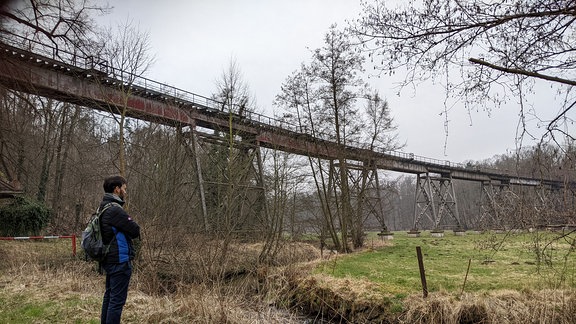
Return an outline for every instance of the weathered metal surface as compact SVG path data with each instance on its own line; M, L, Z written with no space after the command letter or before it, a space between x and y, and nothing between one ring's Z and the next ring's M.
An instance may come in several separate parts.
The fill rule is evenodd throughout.
M43 96L117 114L126 109L126 116L171 125L188 125L228 132L230 128L246 141L258 142L260 146L323 159L343 159L374 163L377 168L412 174L433 173L457 179L475 181L489 181L526 186L535 186L544 185L563 188L566 184L560 181L516 176L505 172L484 170L444 161L414 158L414 154L381 152L347 145L340 145L334 142L263 122L266 117L259 115L257 120L221 112L214 108L214 102L204 105L195 100L183 99L168 93L176 93L181 90L162 85L158 88L150 89L144 85L128 84L124 81L108 77L105 72L95 73L93 68L82 68L0 43L0 84L12 89ZM576 187L576 183L568 183L572 187Z

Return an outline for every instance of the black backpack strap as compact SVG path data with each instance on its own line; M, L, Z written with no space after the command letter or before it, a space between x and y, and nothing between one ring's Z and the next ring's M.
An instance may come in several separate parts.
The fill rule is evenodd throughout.
M99 220L99 224L100 226L101 217L105 210L115 205L119 207L123 207L121 205L116 202L108 202L100 211L100 206L97 211L97 216Z
M102 209L101 211L99 206L99 209L98 207L97 214L99 218L100 218L104 211L110 207L114 204L118 205L118 206L120 205L114 202L110 202L106 204Z

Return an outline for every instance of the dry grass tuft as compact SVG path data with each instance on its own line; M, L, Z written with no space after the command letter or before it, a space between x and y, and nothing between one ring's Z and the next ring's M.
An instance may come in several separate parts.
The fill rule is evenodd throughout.
M295 242L288 242L283 244L277 254L274 261L276 265L288 265L296 263L305 262L316 260L320 258L320 251L318 248L307 243Z
M459 299L452 295L445 293L434 294L425 299L420 296L409 296L405 302L406 311L400 319L401 323L527 323L574 323L573 315L576 311L576 292L561 290L544 290L540 291L498 291L482 294L466 294Z
M283 307L297 309L304 313L337 322L365 323L374 322L386 322L390 314L390 302L386 295L378 292L377 285L366 281L335 278L321 274L310 275L310 270L304 267L288 267L274 278L278 283L276 289L270 289L275 292L281 291L275 302Z
M165 266L162 271L141 260L136 263L127 302L123 316L123 322L132 323L301 323L302 319L284 310L276 308L254 296L259 284L254 275L247 274L225 282L215 282L209 280L205 283L189 282L181 279L186 277L186 267L170 268L171 264L162 262L157 263ZM95 272L95 264L71 257L69 242L0 242L0 254L6 262L0 262L0 293L7 300L23 300L28 304L36 305L47 313L31 321L38 323L98 321L104 285L104 277ZM261 246L244 244L236 244L231 247L234 259L228 260L229 266L225 269L242 269L258 256ZM307 246L302 245L303 252L297 252L293 245L289 248L293 250L282 256L287 263L289 259L311 255ZM0 307L0 323L4 308Z
M246 277L255 276L262 276L262 272L268 272L269 264L261 264L259 260L260 254L264 246L262 243L248 243L236 242L226 243L216 240L209 240L202 236L189 236L169 244L179 244L170 248L165 246L161 249L143 249L140 260L136 263L141 280L140 288L147 293L160 296L177 292L179 283L189 284L210 282L219 286L222 282L240 284L239 290L258 290L262 287L245 288ZM274 265L286 265L313 260L320 257L320 253L318 249L309 244L285 242L269 262ZM202 247L201 249L189 247Z
M235 295L225 296L203 286L195 285L180 289L177 294L171 296L155 297L136 292L130 299L125 309L128 314L142 314L137 320L146 323L262 323L298 323L295 317L286 312L269 307L257 306Z

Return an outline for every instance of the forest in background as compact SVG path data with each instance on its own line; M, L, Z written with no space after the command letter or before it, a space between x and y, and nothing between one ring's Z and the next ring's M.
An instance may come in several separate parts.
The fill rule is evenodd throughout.
M117 173L119 168L119 134L112 115L69 104L30 95L4 90L0 114L3 175L12 174L21 184L25 195L47 205L53 212L53 218L44 234L64 234L79 233L101 199L103 176ZM173 224L177 226L183 222L198 231L205 229L198 199L198 187L194 157L190 155L186 136L178 129L128 118L126 125L126 147L127 175L130 185L129 210L143 221L151 221L155 224ZM283 231L296 238L306 234L319 234L322 227L321 212L311 173L304 158L261 148L264 162L265 188L277 189L266 194L272 207L280 197L283 201L277 208L283 219ZM508 170L536 178L555 179L570 179L574 153L573 145L561 150L551 146L527 148L518 154L504 154L481 161L469 161L471 165L500 170ZM391 230L409 230L413 226L414 212L415 177L380 170L381 188L385 203L384 221ZM200 151L210 204L210 214L218 214L219 197L224 197L223 188L228 177L226 173L241 174L240 170L227 170L230 148L226 144L205 142ZM480 204L481 183L454 180L460 213L470 229L474 229L474 221L482 212ZM368 213L364 216L366 229L380 230L382 220ZM211 227L218 228L225 220L210 219ZM253 176L245 184L256 188ZM249 160L244 168L249 170L255 166ZM216 161L219 155L220 165Z

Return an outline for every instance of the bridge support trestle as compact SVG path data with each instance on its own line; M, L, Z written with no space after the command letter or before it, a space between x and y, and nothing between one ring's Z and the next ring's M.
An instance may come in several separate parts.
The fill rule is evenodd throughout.
M250 139L230 142L225 135L207 134L193 129L183 135L183 144L189 155L194 158L194 164L196 175L196 192L201 211L202 224L205 231L215 231L234 232L252 237L257 237L248 233L266 231L264 224L270 224L268 209L265 193L263 164L258 142Z
M462 226L459 216L455 192L451 176L450 174L442 174L439 176L433 176L428 173L418 173L415 196L414 217L414 224L412 232L416 232L422 227L427 227L434 232L439 233L450 224L445 219L448 215L455 223L454 231L462 231Z

